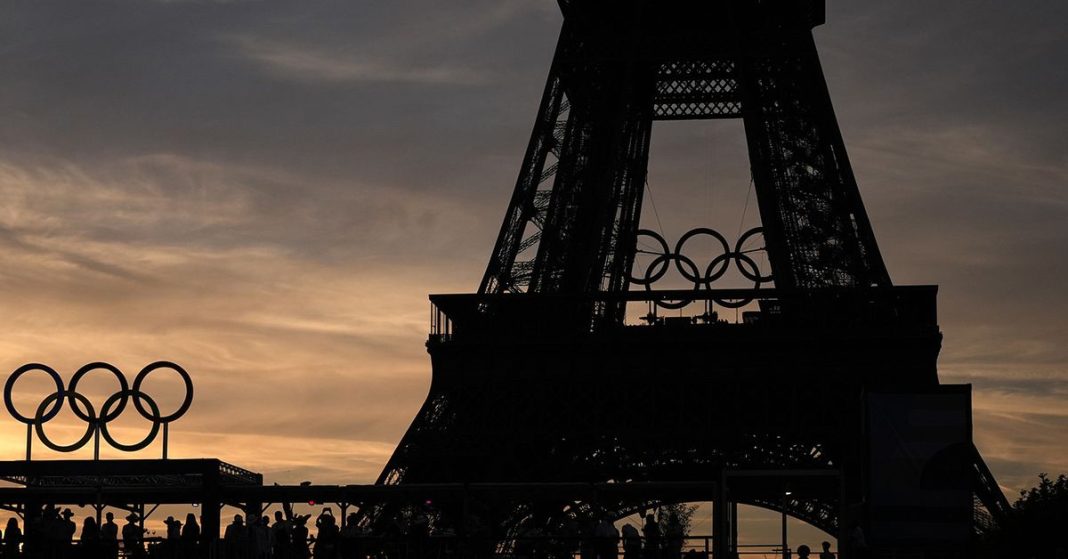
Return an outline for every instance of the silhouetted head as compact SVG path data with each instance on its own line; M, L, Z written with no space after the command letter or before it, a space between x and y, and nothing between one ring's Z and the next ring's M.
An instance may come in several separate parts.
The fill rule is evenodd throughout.
M127 521L132 523L137 521L138 519L137 515L134 513L132 513L128 515L127 514L126 519Z
M283 520L283 515L282 511L275 511L274 516L276 521L282 522L281 521Z
M832 544L828 541L823 541L822 543L822 547L824 551L825 552L829 551Z
M243 517L239 514L234 516L233 520L233 524L238 525L243 525Z
M65 519L69 519L74 516L74 514L71 510L71 509L68 508L63 510L62 515Z
M114 518L114 514L111 512L107 512L105 516L106 520L109 522L113 522Z
M18 522L16 518L13 517L8 519L6 530L10 530L14 529L18 527Z
M196 524L196 516L192 513L188 513L186 519L186 524L188 525L192 524Z
M270 520L268 516L264 515L261 519L261 524L264 526L268 526L270 522Z
M811 552L809 546L805 545L800 545L797 550L798 557L801 559L807 559Z

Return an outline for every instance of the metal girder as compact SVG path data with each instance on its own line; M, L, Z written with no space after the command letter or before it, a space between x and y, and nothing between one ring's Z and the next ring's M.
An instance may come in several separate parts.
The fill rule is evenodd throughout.
M652 120L743 118L758 201L776 284L786 288L863 287L891 285L848 162L810 32L804 27L782 27L761 19L772 13L750 6L719 13L724 21L734 17L738 26L682 27L688 34L719 33L715 42L699 36L662 41L665 8L639 1L616 6L562 2L563 9L604 10L605 18L567 18L513 197L480 288L479 293L580 293L626 291L647 169ZM588 323L621 319L619 308L587 308Z

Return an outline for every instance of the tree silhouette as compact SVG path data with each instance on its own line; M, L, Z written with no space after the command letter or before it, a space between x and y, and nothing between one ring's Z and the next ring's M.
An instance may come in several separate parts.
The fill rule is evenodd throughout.
M1068 547L1068 475L1062 474L1053 480L1045 473L1040 473L1038 484L1034 487L1020 492L1020 497L1013 505L1014 513L1001 530L988 536L980 545L984 557L1013 557L1043 559L1063 558Z

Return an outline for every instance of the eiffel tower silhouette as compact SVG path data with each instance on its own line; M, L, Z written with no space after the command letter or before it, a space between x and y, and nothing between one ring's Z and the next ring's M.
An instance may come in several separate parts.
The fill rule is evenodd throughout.
M379 479L380 484L610 482L616 483L716 481L713 530L716 558L735 552L738 502L782 511L846 540L852 529L867 531L874 547L899 545L883 534L887 525L974 529L973 496L994 516L1007 510L1004 499L971 442L968 390L939 385L936 362L942 340L936 317L935 286L893 286L879 251L836 121L811 30L825 21L822 0L802 0L559 0L564 24L519 176L478 294L431 296L434 318L428 348L434 368L430 394ZM692 230L672 246L657 233L638 229L654 120L742 119L762 226L731 242L711 227ZM647 497L613 498L596 503L508 501L485 513L507 535L526 525L560 526L564 519L602 511L617 518L667 501ZM897 463L876 458L903 452L914 458L915 475L949 504L940 521L921 509L881 504L882 488L902 495L916 489L902 476L885 475ZM912 417L927 404L964 422L932 450L895 427L894 414ZM709 238L722 252L704 263L685 253L688 240ZM755 283L751 289L720 289L716 283L730 267ZM694 289L655 289L669 268L676 268ZM653 243L653 259L643 271L636 261L640 243ZM691 317L661 317L659 308L696 308ZM741 308L744 321L720 321L719 310ZM904 403L877 394L918 394ZM764 253L771 270L761 270L753 251ZM635 307L649 311L642 321L631 323Z

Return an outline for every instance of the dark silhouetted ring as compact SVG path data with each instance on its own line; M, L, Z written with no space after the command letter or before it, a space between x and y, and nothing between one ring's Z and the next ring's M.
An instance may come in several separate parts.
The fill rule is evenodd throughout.
M70 452L80 449L88 443L101 423L97 418L91 402L83 394L60 390L47 396L38 407L33 424L38 437L48 448L58 452ZM76 400L83 404L88 412L90 419L86 420L86 432L79 440L69 445L60 445L49 439L44 430L44 425L50 419L43 419L47 406L55 400L61 406L63 399L68 397L72 402Z
M140 414L151 421L151 427L149 432L143 440L133 444L124 444L113 438L108 429L108 421L100 422L100 430L103 437L111 446L119 450L130 452L138 451L145 448L154 441L164 421L155 418L160 418L160 411L155 401L150 397L135 388L114 393L105 401L101 409L101 416L106 415L111 406L119 400L125 402L127 398L132 396L139 413L142 408L140 404L142 399L147 402L152 412L151 417L144 413Z
M690 276L681 266L677 266L679 271L687 280L695 283L696 288L703 284L710 287L711 283L720 278L729 269L731 252L729 244L721 234L709 228L695 228L682 236L676 245L675 250L677 262L681 263L683 258L690 262L694 271ZM687 257L683 256L684 246L690 240L698 235L709 236L719 242L722 253L714 258L706 269L703 277L699 276L697 266Z
M4 389L4 401L9 414L16 420L27 425L33 425L40 421L48 421L55 417L61 411L63 403L61 399L57 399L52 409L39 417L33 418L27 417L18 412L13 402L12 393L14 385L23 374L35 370L43 371L51 377L55 384L57 393L62 393L64 389L62 379L58 373L49 366L37 363L30 363L22 366L15 370L7 379Z
M667 271L671 252L665 239L656 232L648 230L639 230L636 238L647 237L651 238L659 244L661 249L657 256L646 268L645 272L641 278L628 274L628 280L633 283L647 286L663 277Z
M120 392L126 392L129 388L128 382L123 373L114 366L108 363L100 362L93 362L82 367L72 376L67 393L69 402L73 412L80 420L88 422L91 421L90 417L82 413L76 403L76 395L81 395L77 391L78 384L86 374L94 370L105 370L110 372L115 376L119 383L120 387ZM105 414L102 409L100 420L105 422L110 421L118 417L123 411L127 404L127 398L123 398L118 407L113 414Z
M190 375L180 366L170 361L157 361L143 368L136 376L133 385L133 393L142 395L141 387L146 377L155 370L166 368L176 371L184 382L186 393L181 406L174 412L166 416L160 416L159 408L155 406L152 416L142 407L139 396L134 398L134 405L142 416L151 421L162 423L170 423L184 415L191 405L193 397L193 387ZM154 406L154 402L149 399L150 403Z
M759 284L769 282L773 280L773 276L770 272L765 275L761 274L759 267L754 260L747 255L743 249L745 242L757 235L763 235L764 230L761 226L748 231L738 239L734 249L734 254L739 272L746 278ZM767 250L763 247L756 251Z

